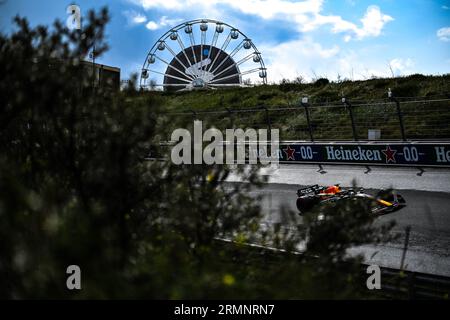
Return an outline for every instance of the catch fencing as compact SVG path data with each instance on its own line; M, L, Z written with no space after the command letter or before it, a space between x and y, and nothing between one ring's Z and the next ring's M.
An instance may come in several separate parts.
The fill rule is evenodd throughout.
M165 114L169 119L173 119L175 123L184 123L194 120L202 120L208 125L221 129L232 128L279 129L280 139L284 141L364 141L368 140L391 141L432 140L450 140L450 99L433 99L411 100L398 98L368 102L354 102L343 98L342 103L326 104L317 104L299 103L288 106L273 107L259 106L253 108L217 109L201 109L193 108L189 111L175 112Z

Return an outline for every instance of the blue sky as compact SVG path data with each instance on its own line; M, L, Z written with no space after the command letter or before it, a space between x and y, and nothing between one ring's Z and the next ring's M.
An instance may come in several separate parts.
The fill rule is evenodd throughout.
M107 28L107 40L111 49L98 61L102 63L121 67L123 80L128 78L130 73L140 71L148 51L156 40L173 26L190 19L207 18L221 20L238 28L252 39L264 58L268 71L268 82L301 76L309 80L317 75L331 78L365 79L375 76L405 75L414 73L433 74L450 73L450 0L305 0L299 1L277 0L102 0L91 1L83 0L73 1L55 0L1 0L0 5L0 30L5 33L12 32L11 18L17 14L27 17L32 25L49 24L56 19L67 20L66 7L73 2L80 6L83 15L90 9L108 6L112 19Z

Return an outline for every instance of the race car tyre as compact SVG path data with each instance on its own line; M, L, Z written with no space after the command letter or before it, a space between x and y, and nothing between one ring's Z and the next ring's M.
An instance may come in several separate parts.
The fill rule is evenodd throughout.
M300 213L305 213L311 210L314 206L320 202L320 201L321 200L316 197L299 197L296 202L297 208L298 209Z

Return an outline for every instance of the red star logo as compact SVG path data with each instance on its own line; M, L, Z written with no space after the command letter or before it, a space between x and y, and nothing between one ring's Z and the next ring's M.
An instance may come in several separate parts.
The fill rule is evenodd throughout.
M394 163L396 163L395 156L395 155L397 151L390 148L390 146L388 146L387 145L386 150L382 150L386 158L386 163L388 163L392 161Z
M286 153L287 157L287 160L291 160L289 159L295 160L294 153L295 153L295 149L290 148L290 146L289 146L285 149L282 150Z

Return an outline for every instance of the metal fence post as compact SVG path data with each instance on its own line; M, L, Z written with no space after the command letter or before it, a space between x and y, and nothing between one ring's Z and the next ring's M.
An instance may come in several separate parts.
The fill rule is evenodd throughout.
M196 111L192 110L191 112L192 112L194 122L196 119L197 121L197 115Z
M228 113L229 114L231 127L234 128L234 122L233 111L231 109L227 108L226 109Z
M308 98L304 97L305 98L302 98L301 104L305 109L305 111L307 122L310 138L311 143L312 142L314 141L312 128L310 119L310 115L308 106Z
M401 136L403 141L406 141L406 136L405 132L404 127L403 117L400 105L400 102L394 97L393 96L391 91L389 88L388 95L388 96L390 100L395 102L396 106L396 109L399 121L400 128L401 132Z
M268 127L269 133L271 136L271 123L270 118L269 111L266 106L261 107L265 110L266 115L266 119Z
M344 97L343 96L342 101L346 106L348 108L351 122L353 135L354 141L358 141L358 138L355 124L353 112L352 106L348 100Z
M406 253L408 249L409 239L411 227L409 226L408 225L405 229L405 239L404 246L402 254L400 269L401 270L403 270L404 266L405 256L406 258Z

